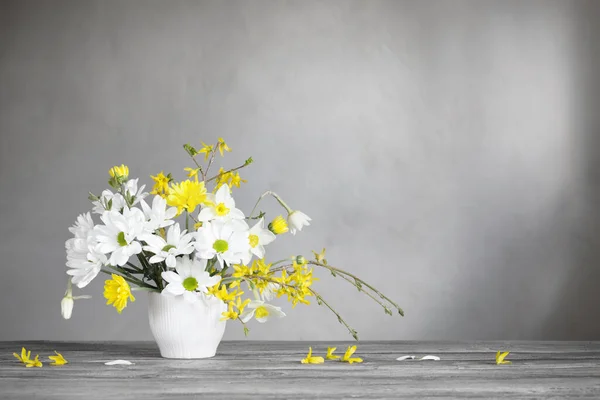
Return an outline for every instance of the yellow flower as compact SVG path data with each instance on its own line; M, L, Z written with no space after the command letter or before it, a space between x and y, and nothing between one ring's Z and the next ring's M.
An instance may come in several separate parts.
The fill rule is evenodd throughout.
M235 278L239 278L246 277L252 275L252 268L242 264L234 264L233 267L235 272L231 276Z
M187 180L178 183L171 184L170 193L167 197L167 204L170 206L177 207L178 211L178 216L184 210L191 212L199 205L206 201L206 190L204 182L200 182Z
M356 345L352 346L349 346L341 360L343 362L348 362L349 364L358 363L362 363L363 361L361 358L357 357L351 357L354 353L356 351L357 347Z
M220 320L222 321L231 319L234 320L238 318L239 314L233 310L234 305L232 304L234 303L229 303L228 307L228 311L222 313L222 317Z
M230 172L225 172L225 171L221 166L218 173L214 191L216 192L222 185L226 184L231 187L230 181L234 175Z
M15 357L21 362L26 364L30 359L31 351L26 351L26 350L23 346L20 357L17 353L13 353L14 358Z
M38 354L34 359L30 359L31 353L31 351L26 351L26 350L23 346L20 357L17 353L13 353L14 356L28 368L35 367L41 367L44 365L40 362Z
M325 258L325 254L326 250L324 247L320 253L319 253L312 251L315 257L315 259L318 263L327 264L327 260Z
M239 174L238 172L231 174L231 181L229 184L230 188L231 187L235 186L239 188L241 183L245 183L248 181L243 179L242 179Z
M228 145L224 142L223 138L219 138L218 140L217 147L218 151L220 152L221 156L224 156L224 151L230 152L231 150Z
M42 367L43 365L42 363L39 359L39 355L36 355L35 359L31 360L29 360L26 364L26 368L35 367Z
M498 351L496 354L496 363L497 365L504 364L511 364L511 361L505 360L505 359L509 354L511 352L502 352Z
M268 228L271 232L277 235L279 235L288 232L289 229L286 220L280 215L279 214L270 224L269 222Z
M336 355L333 354L336 349L336 347L328 347L327 352L326 359L331 360L341 359L340 358L340 356Z
M154 181L155 183L151 194L158 195L164 198L170 193L169 184L170 180L171 180L169 176L164 175L163 171L155 176L150 176Z
M129 167L123 164L120 166L115 166L109 169L109 175L113 178L117 177L118 178L123 178L127 179L129 174Z
M190 178L195 178L196 182L198 179L198 173L200 169L201 168L191 168L187 167L183 169L185 170L184 171L188 172L187 176Z
M319 364L324 363L324 358L322 357L316 356L312 356L312 349L313 348L309 347L309 351L306 357L307 358L302 359L301 362L303 364Z
M113 305L117 310L119 315L127 305L128 300L135 301L135 299L131 292L129 284L125 281L123 277L112 273L112 280L105 280L104 292L104 296L107 300L107 305Z
M208 145L203 142L202 143L203 147L197 152L200 153L204 153L205 155L205 161L207 161L213 151L213 147L212 145Z
M56 351L54 351L56 355L57 356L49 356L48 358L53 361L55 362L51 363L50 364L50 365L57 366L61 366L68 363L68 361L63 357L61 353L59 353Z

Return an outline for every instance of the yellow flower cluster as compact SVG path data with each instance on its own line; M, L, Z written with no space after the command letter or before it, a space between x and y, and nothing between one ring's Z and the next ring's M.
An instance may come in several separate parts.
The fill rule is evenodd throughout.
M221 320L233 319L232 320L238 319L239 315L243 312L245 308L250 301L249 299L242 301L241 296L245 293L238 289L230 291L227 290L226 284L219 283L212 287L208 288L208 293L214 296L228 305L228 310L222 313L222 317ZM230 284L228 289L233 289L234 286Z
M170 174L165 176L163 170L155 176L150 176L155 183L153 188L151 194L160 196L166 198L170 193L169 182L171 181Z
M242 279L245 279L251 282L259 291L262 294L264 290L270 283L274 283L275 281L274 275L271 269L272 264L267 264L264 259L255 259L250 266L241 265L241 264L233 266L235 272L232 275L233 278L240 278L239 280L232 282L231 287L239 286Z
M216 192L222 185L227 184L231 188L235 187L239 188L241 185L241 183L246 183L248 180L242 179L238 172L226 171L221 167L217 176L214 191Z
M307 304L307 305L311 303L305 298L313 295L310 287L315 279L313 276L313 268L307 267L306 263L300 264L294 259L293 264L294 273L288 274L287 270L282 270L281 277L274 278L275 281L280 284L277 293L277 298L287 294L287 300L292 303L292 307L295 307L298 303Z

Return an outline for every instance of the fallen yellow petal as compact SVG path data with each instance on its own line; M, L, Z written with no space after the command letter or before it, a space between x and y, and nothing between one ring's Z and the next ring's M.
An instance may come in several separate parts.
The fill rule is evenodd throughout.
M506 364L511 364L511 361L505 360L505 358L511 353L509 352L502 352L498 351L496 354L496 361L497 365Z
M48 358L53 361L55 362L51 363L50 364L50 365L55 366L61 366L67 364L68 362L63 356L62 354L57 352L58 351L54 351L56 355L57 356L49 356Z

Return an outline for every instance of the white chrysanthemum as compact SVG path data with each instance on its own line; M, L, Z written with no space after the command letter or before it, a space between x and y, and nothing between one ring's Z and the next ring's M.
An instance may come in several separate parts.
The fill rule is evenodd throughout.
M69 230L73 234L75 238L87 238L88 233L93 229L94 225L90 212L79 215L75 223Z
M145 230L150 233L154 233L158 229L172 225L174 222L173 218L177 215L177 207L171 207L167 208L167 200L159 196L154 196L152 203L152 209L143 199L141 202L141 206L147 221L146 223Z
M93 206L93 212L97 214L102 214L106 211L115 210L113 211L121 212L126 205L126 201L120 193L114 193L109 190L104 190L98 200L92 202Z
M222 185L214 195L210 193L207 195L208 205L201 210L198 216L198 221L205 222L216 220L226 221L233 220L244 220L245 218L243 212L235 207L235 202L232 196L228 185Z
M306 215L300 211L296 210L288 214L287 222L291 233L294 235L296 234L296 231L301 231L304 226L309 226L310 224L311 218Z
M274 317L281 318L285 317L286 315L281 309L281 308L267 303L261 300L251 300L248 304L240 317L243 323L247 323L253 316L257 322L263 323Z
M272 232L264 228L264 220L261 218L253 227L249 229L248 234L249 251L247 252L241 262L246 265L249 263L253 255L260 259L264 257L265 251L264 246L274 241L276 237Z
M150 263L158 263L166 260L167 267L171 268L175 268L176 262L176 256L183 255L187 255L193 252L194 246L191 242L194 236L185 230L181 233L179 224L174 224L168 230L166 236L166 240L157 235L144 235L143 240L148 244L142 248L154 254L149 260Z
M125 207L122 215L116 211L106 211L101 218L104 224L95 226L93 233L98 243L97 250L102 253L106 254L111 253L109 263L113 265L123 266L131 256L142 252L142 246L136 239L144 233L145 219L143 212L137 208L130 208Z
M107 261L105 256L94 249L97 243L93 234L94 223L89 213L79 215L76 222L69 230L74 234L73 238L67 240L65 244L67 260L66 266L68 267L67 274L73 277L72 282L81 288L85 287L89 282L95 278Z
M206 222L197 230L195 246L197 251L196 256L202 259L211 259L216 256L220 267L223 268L223 262L229 265L239 263L246 255L249 247L247 231L248 227L244 221L235 221L225 222L216 220L211 222Z
M145 189L145 185L142 185L138 190L138 184L139 178L129 180L123 185L124 191L129 197L127 198L131 199L131 204L134 205L136 204L146 197L149 193L142 191Z
M162 278L169 284L163 289L162 294L176 296L183 295L185 300L192 303L196 301L207 293L207 288L215 285L219 283L221 279L220 275L211 276L205 271L206 267L206 260L192 260L186 256L176 258L176 271L168 271L162 272Z

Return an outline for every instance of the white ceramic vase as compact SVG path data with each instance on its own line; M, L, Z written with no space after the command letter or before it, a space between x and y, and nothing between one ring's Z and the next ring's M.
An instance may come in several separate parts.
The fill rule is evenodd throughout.
M148 311L150 329L160 350L161 356L166 358L193 359L213 357L223 336L227 321L221 321L222 313L228 309L224 302L212 297L207 300L199 300L193 304L188 302L181 296L171 296L150 292Z

